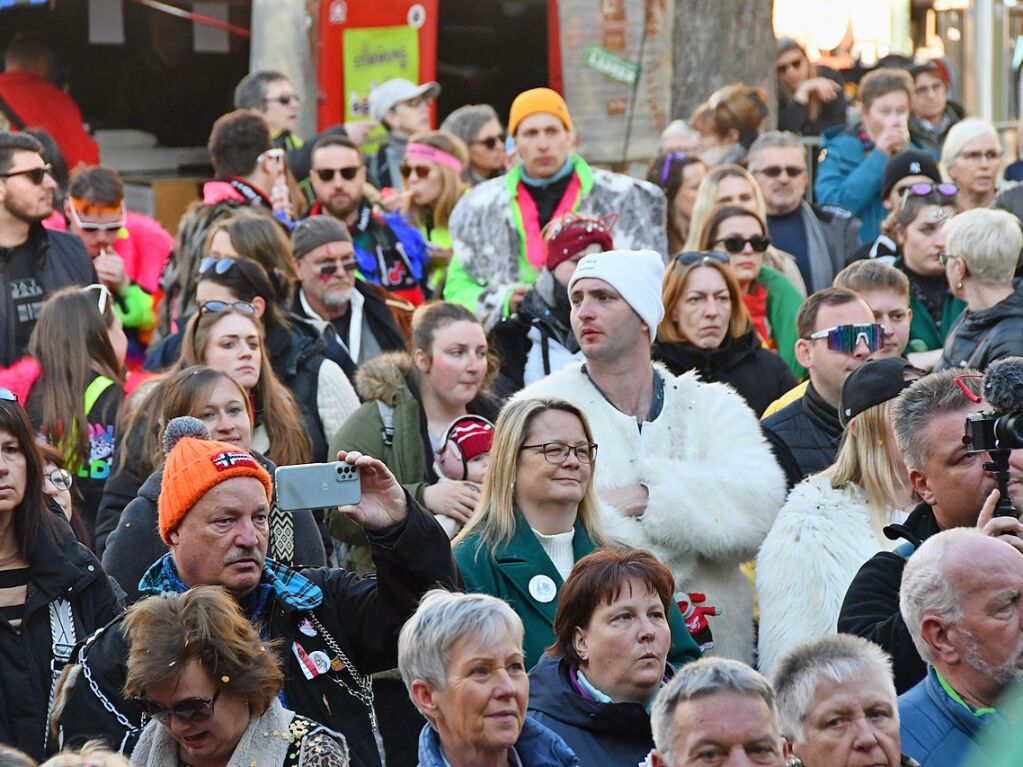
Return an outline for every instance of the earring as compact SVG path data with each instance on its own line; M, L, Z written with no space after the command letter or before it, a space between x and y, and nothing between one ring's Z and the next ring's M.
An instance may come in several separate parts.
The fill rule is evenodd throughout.
M960 290L963 288L963 284L961 281L956 284L956 289Z
M798 756L792 755L786 763L786 767L804 767L804 764Z

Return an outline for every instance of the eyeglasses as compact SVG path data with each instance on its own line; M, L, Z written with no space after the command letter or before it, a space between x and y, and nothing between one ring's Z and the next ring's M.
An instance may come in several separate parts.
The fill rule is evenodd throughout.
M408 178L414 174L418 179L422 180L428 178L432 171L432 167L423 165L413 166L402 164L400 167L400 172L403 178Z
M939 252L938 257L940 263L943 267L947 265L950 261L961 257L961 256L950 254L943 252Z
M919 182L910 185L901 189L901 193L905 199L911 196L927 196L935 192L946 197L953 197L957 195L959 191L958 186L952 183L942 183L938 184L923 182Z
M97 304L100 315L104 315L108 305L112 300L112 296L109 289L105 285L96 283L82 288L82 292L90 292L94 290L98 291Z
M33 168L19 171L14 171L0 174L0 178L9 178L19 176L26 176L30 182L36 185L41 185L47 175L52 175L52 165L48 163L40 167Z
M46 474L46 477L53 486L60 490L70 490L73 483L73 478L69 471L57 468Z
M484 139L475 140L469 143L476 145L480 145L484 147L488 150L492 150L503 145L507 137L502 133L497 136L491 136Z
M809 337L810 341L827 337L828 350L851 354L853 354L861 339L866 343L869 351L874 352L882 348L884 331L881 324L844 324L813 333Z
M395 106L406 106L412 108L418 108L422 106L429 106L432 102L432 98L424 96L419 96L412 98L398 104Z
M805 168L801 166L770 166L752 172L763 175L769 178L778 178L784 173L790 178L797 178L805 173Z
M184 721L200 723L207 721L213 716L215 703L221 691L220 688L208 698L191 698L180 701L169 707L164 706L146 698L135 698L145 714L166 726L172 716Z
M301 99L297 94L293 93L291 94L284 94L274 97L269 97L265 100L268 104L274 102L281 104L283 106L288 106L293 102L297 104L301 103Z
M356 272L358 267L358 263L354 260L345 260L341 261L339 266L337 261L324 265L319 268L319 274L324 277L329 277L334 275L341 269L350 274Z
M323 183L329 183L334 179L335 173L339 174L345 180L351 181L355 179L361 169L362 166L351 166L347 167L334 169L324 169L316 168L312 169Z
M738 254L742 252L748 243L754 252L764 252L771 245L771 241L769 237L765 235L757 235L746 238L737 235L718 240L717 242L724 245L726 251L731 254Z
M5 401L10 402L19 403L19 398L15 393L8 389L0 387L0 401Z
M1002 157L1002 152L999 150L989 150L985 151L975 150L977 151L961 152L957 157L969 162L974 163L978 163L982 160L986 160L989 162L994 162L999 161Z
M117 220L104 223L87 222L83 221L73 201L69 201L68 207L70 211L73 223L84 233L95 233L99 232L110 233L115 233L125 226L126 211L124 202L122 200L120 216Z
M559 442L549 442L540 444L524 445L520 449L541 449L547 461L554 464L563 464L567 459L570 452L574 452L576 459L583 464L590 464L594 461L598 447L597 443L582 443L572 446Z
M217 314L221 313L236 312L243 315L252 316L256 315L256 309L254 305L250 303L241 301L231 302L216 300L203 302L200 306L200 314L213 313Z
M729 258L726 254L716 251L707 251L703 252L697 251L692 252L680 252L675 256L675 260L685 266L690 266L696 263L708 260L714 260L727 265L731 262Z

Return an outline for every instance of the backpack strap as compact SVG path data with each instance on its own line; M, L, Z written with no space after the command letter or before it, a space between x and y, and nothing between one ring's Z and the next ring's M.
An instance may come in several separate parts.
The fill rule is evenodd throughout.
M67 599L59 598L49 603L50 628L52 645L51 674L51 681L46 718L47 726L44 735L44 750L46 749L49 733L49 721L52 714L57 683L64 669L71 657L77 642L77 634L72 613L71 603Z
M115 383L113 379L100 375L93 379L87 387L84 394L83 401L83 406L84 412L88 415L102 394L111 386Z
M6 100L0 94L0 112L7 120L9 127L16 131L21 131L25 129L26 124L17 114Z
M384 448L381 460L386 464L390 465L390 460L395 431L394 426L394 408L379 399L375 400L382 422L382 433Z

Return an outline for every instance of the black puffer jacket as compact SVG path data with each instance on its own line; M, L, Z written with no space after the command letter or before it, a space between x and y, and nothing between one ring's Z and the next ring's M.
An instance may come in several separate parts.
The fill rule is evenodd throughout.
M110 533L102 557L105 570L125 591L128 603L133 603L140 598L139 581L151 565L167 553L168 549L160 537L157 510L163 472L161 465L146 480L138 490L137 495L124 509L117 520L116 526ZM276 487L271 515L268 556L286 565L297 568L326 566L326 557L321 534L311 511L282 512L276 507ZM274 477L275 465L256 451L250 451L255 459Z
M336 645L364 675L396 666L398 633L427 590L438 585L451 591L462 587L444 530L406 494L409 512L405 520L391 528L368 535L377 572L375 577L361 578L341 569L319 568L294 571L279 567L271 580L264 569L264 583L273 583L269 604L261 617L269 627L269 638L278 643L285 679L284 692L291 710L344 734L355 766L378 767L380 763L367 706L349 691L354 685L346 671L330 671L307 681L292 646L297 642L307 654L322 652L331 658L338 657L324 637L324 632L306 623L313 615ZM129 754L140 734L141 712L136 703L122 699L121 692L126 674L127 645L117 620L76 649L78 668L60 720L65 745L80 745L86 740L98 737L114 748ZM168 584L159 581L158 567L154 593Z
M902 576L908 556L928 538L941 531L930 505L921 502L902 525L888 525L883 531L890 540L906 539L910 545L904 544L893 552L881 551L864 564L854 578L848 590L840 612L837 627L837 631L863 637L877 644L891 656L896 690L901 695L926 676L926 665L920 657L900 612L899 597Z
M822 470L833 463L843 430L839 420L837 410L824 401L810 383L802 397L762 421L763 432L787 476L789 490L805 478Z
M742 396L759 418L769 405L796 385L796 380L786 363L775 353L763 347L753 328L745 335L735 340L728 336L718 348L706 350L688 344L657 341L652 348L653 360L663 362L672 374L677 376L694 369L703 381L728 383Z
M313 461L322 461L326 459L328 438L332 435L326 435L317 409L318 379L320 366L326 359L326 346L318 331L307 322L294 315L287 315L290 326L274 325L267 326L265 343L272 367L276 375L293 394L307 428L307 435L311 441ZM147 353L144 370L155 372L164 370L175 364L180 357L183 332L179 332L165 338Z
M983 371L993 362L1004 357L1023 355L1023 280L1017 279L1014 283L1014 292L1006 298L988 309L975 312L967 310L962 313L949 332L938 369L968 367Z
M121 607L99 562L85 547L78 543L63 517L44 509L40 513L46 516L34 549L29 556L30 574L21 633L13 632L7 622L0 620L0 743L12 745L40 761L44 759L45 721L52 678L50 669L53 641L50 626L49 604L61 596L71 602L77 637L80 641L121 613Z
M553 659L545 654L529 673L530 682L528 715L560 736L578 757L581 765L619 765L629 767L641 764L654 745L649 715L643 706L637 703L604 703L584 697L573 687L566 661Z
M79 238L69 233L48 230L39 224L30 228L28 244L32 252L34 263L34 276L45 297L64 287L77 284L83 286L97 282L97 277L90 258ZM25 348L17 348L15 337L16 323L11 319L14 310L12 292L9 287L8 269L13 249L0 247L0 366L9 366L26 353Z

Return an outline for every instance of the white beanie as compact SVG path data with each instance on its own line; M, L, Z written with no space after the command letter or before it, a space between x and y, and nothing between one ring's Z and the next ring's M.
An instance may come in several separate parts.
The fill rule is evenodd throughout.
M569 294L577 280L590 278L602 280L615 289L648 327L651 344L655 340L657 328L664 315L664 310L661 298L662 285L665 268L662 258L657 252L650 250L612 250L588 255L580 260L568 284Z

